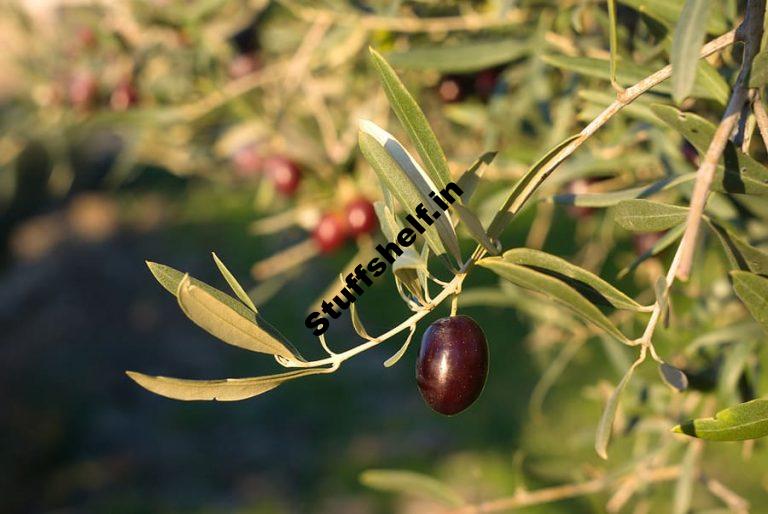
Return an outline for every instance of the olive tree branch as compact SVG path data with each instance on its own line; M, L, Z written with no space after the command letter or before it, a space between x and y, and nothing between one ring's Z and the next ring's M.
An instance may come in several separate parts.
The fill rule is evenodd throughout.
M512 215L516 214L534 193L539 185L567 158L572 154L603 125L621 110L643 94L671 76L671 65L667 65L617 95L617 99L607 107L581 131L577 137L563 148L544 165L538 177L515 200L510 208ZM438 295L422 306L420 310L390 330L355 347L323 359L304 362L300 361L284 362L288 367L312 367L328 365L339 365L346 360L368 350L408 329L425 317L445 300L460 291L464 280L477 261L481 259L487 252L479 245L468 260ZM723 49L734 42L736 31L733 30L714 39L703 46L699 57L704 58ZM657 322L661 312L654 306L654 312L659 311L655 316ZM651 354L656 360L655 350L651 347Z
M748 0L746 16L736 33L738 40L744 41L743 62L733 91L724 114L701 163L697 172L697 178L692 195L686 228L680 244L682 254L676 275L682 280L687 280L690 274L698 233L701 223L703 213L717 166L748 98L749 82L752 61L759 51L763 28L763 22L766 4L765 0Z

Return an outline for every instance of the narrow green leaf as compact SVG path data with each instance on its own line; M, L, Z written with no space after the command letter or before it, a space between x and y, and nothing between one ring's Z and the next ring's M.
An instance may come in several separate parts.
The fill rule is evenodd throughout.
M350 306L350 313L353 326L354 329L359 336L364 339L371 340L372 338L367 332L361 319L360 318L356 302L352 302Z
M177 294L179 304L186 315L196 324L225 343L251 351L279 356L289 360L296 360L296 356L280 341L256 324L244 318L228 305L210 294L204 289L193 284L187 275L181 280Z
M699 418L674 427L673 431L702 439L716 441L737 441L755 439L768 435L768 399L757 399L734 406L718 412L714 418Z
M659 371L662 378L666 384L679 392L685 391L688 387L688 377L679 369L666 363L659 364Z
M699 59L699 54L704 41L706 26L710 9L710 0L686 0L680 17L675 28L671 55L672 73L672 84L673 98L679 104L691 93L696 76L696 69Z
M371 59L379 75L393 110L405 129L423 161L427 172L434 183L442 190L451 180L450 171L443 151L424 114L392 68L382 56L374 49L370 48Z
M610 305L616 308L637 311L646 311L647 309L598 276L559 257L538 250L526 248L517 248L505 252L502 256L504 261L528 267L555 277L566 282L594 303L598 302Z
M680 185L693 181L696 177L696 173L689 173L674 177L668 177L649 184L617 191L613 191L601 193L594 193L576 194L570 193L557 195L551 198L554 202L559 204L598 208L602 208L614 206L623 200L642 199L667 190L672 189Z
M630 380L634 372L635 368L639 365L640 361L636 361L627 371L622 379L611 394L602 414L597 428L594 448L597 454L603 459L608 460L607 449L612 433L614 420L617 412L620 399L623 392Z
M718 222L709 218L705 218L706 223L717 236L721 243L730 263L733 267L743 271L750 271L760 274L768 274L768 253L756 248L734 234L724 226Z
M609 26L609 37L610 59L610 81L615 87L619 85L616 79L617 63L619 58L618 53L618 32L616 10L616 0L608 0Z
M749 88L761 88L768 85L768 50L764 49L755 56L752 63L749 84Z
M188 401L238 401L262 394L277 387L285 381L309 375L332 372L333 368L313 369L299 370L273 375L251 378L211 380L198 380L182 379L159 376L151 376L132 371L125 372L129 377L142 387L156 394L172 399Z
M256 325L272 337L280 341L282 345L289 349L294 356L296 360L303 361L305 360L291 342L261 316L244 305L229 295L189 275L190 284L202 289L217 300L232 309L238 314L247 320ZM176 296L181 282L187 275L169 266L147 261L148 266L153 275L166 290Z
M520 210L527 201L555 168L550 169L545 171L545 166L565 148L579 137L577 134L566 139L551 149L538 161L517 181L503 205L492 221L487 232L491 239L497 239L506 226Z
M670 29L677 23L681 16L684 6L685 0L619 0L619 2L633 8L639 12L661 23L665 26ZM729 30L730 28L724 15L724 10L720 9L712 9L707 21L707 32L715 35L719 35Z
M215 263L221 273L233 291L240 300L255 313L259 312L251 299L236 279L214 252L212 254Z
M624 229L635 232L657 232L666 230L685 221L688 213L688 208L640 199L625 200L618 203L612 210L615 221Z
M590 322L623 342L628 340L624 335L600 310L577 291L566 283L558 279L530 268L505 261L502 257L490 257L479 260L477 264L493 271L502 278L518 286L541 293L570 309L585 320Z
M435 222L425 230L424 236L434 253L438 255L445 253L445 248L457 261L461 263L461 254L449 212L442 210L429 195L439 193L435 184L401 144L389 133L372 122L363 119L360 124L359 143L362 152L385 186L399 202L404 210L417 217L416 208L421 203L427 208Z
M409 69L424 70L434 70L444 73L468 73L490 68L524 57L530 53L531 45L528 40L496 40L498 41L466 42L458 44L413 47L404 52L395 52L386 54L386 58L392 66Z
M473 239L481 245L490 255L498 255L499 250L489 237L476 214L467 207L459 203L457 203L452 206L455 212Z
M652 104L651 108L655 115L669 126L677 131L694 146L700 154L706 153L716 129L716 126L707 120L693 113L681 111L672 106L660 104ZM729 182L733 184L730 192L738 192L738 182L751 180L762 183L768 179L768 168L748 155L740 151L732 142L728 141L723 157L724 168L720 165L718 182ZM759 187L747 184L742 188L750 187L760 191ZM729 184L720 184L720 189L727 188Z
M735 293L741 300L755 319L768 331L768 278L752 273L744 271L732 271L730 274L733 281L733 285Z
M700 455L699 449L693 444L689 444L682 460L680 474L676 482L674 496L672 514L687 514L689 511L693 494L694 483L696 476L696 465Z
M486 166L490 165L496 156L498 152L486 152L473 163L462 175L456 183L463 192L461 201L466 204L469 200L474 192L484 171L484 165Z
M446 484L430 476L409 471L380 469L378 470L367 470L361 474L360 480L363 485L374 489L391 492L414 495L425 498L453 507L460 507L466 503L459 494Z
M400 360L407 350L411 342L416 329L416 325L411 325L410 328L409 333L404 343L398 351L384 362L384 366L388 368L396 364Z

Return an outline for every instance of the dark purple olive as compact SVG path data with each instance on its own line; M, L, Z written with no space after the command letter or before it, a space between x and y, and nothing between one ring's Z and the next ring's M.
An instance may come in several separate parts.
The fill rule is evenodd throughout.
M429 406L437 412L446 415L456 414L468 408L481 394L487 377L489 357L487 344L483 331L472 318L465 316L455 316L447 318L441 318L428 327L422 338L420 351L416 366L416 378L421 395Z

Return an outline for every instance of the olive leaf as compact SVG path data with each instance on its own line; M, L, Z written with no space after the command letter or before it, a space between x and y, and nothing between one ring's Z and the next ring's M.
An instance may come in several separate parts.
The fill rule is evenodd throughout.
M258 313L258 310L251 299L233 275L218 257L215 252L212 252L212 256L217 267L225 279L232 290L241 301L255 313Z
M432 182L442 189L451 181L450 170L444 153L424 114L417 103L400 80L396 73L383 57L374 49L370 48L371 59L379 75L385 91L393 110L408 134L423 162Z
M617 412L620 399L623 392L630 380L636 368L642 361L637 359L632 365L625 374L610 396L601 416L597 429L594 448L597 454L603 459L608 459L607 450L612 432L614 420Z
M509 262L500 257L489 257L480 260L477 264L493 271L502 278L523 288L539 292L547 296L570 309L578 315L597 326L621 341L627 341L626 337L599 309L573 288L561 280L527 267Z
M189 279L190 284L201 289L265 332L268 336L276 340L291 352L294 360L305 361L295 346L273 326L257 313L253 311L231 296L207 284L169 266L147 261L148 266L152 274L164 288L178 298L179 287L185 276Z
M701 452L695 445L689 444L681 463L680 475L676 481L672 514L685 514L689 512L693 493L694 480L696 476L697 461L699 460Z
M126 371L127 375L138 384L153 393L172 399L188 401L238 401L262 394L277 387L286 381L314 374L329 373L335 370L334 368L311 368L292 371L279 374L250 378L211 380L197 380L183 379L159 376L151 376L133 371Z
M672 90L674 100L679 103L686 98L692 89L696 74L696 68L699 61L699 54L704 41L706 30L706 24L709 17L710 5L710 0L686 0L681 15L676 24L671 54L672 74Z
M618 53L618 26L616 11L616 0L608 0L609 26L609 38L610 60L610 80L613 85L619 85L616 79L617 67L617 62L619 58Z
M742 189L751 194L765 194L763 181L768 180L768 169L749 155L742 152L729 140L723 155L722 166L717 167L719 173L712 187L721 192L739 192L739 181L744 181ZM683 112L672 106L661 104L652 104L651 108L655 115L666 124L677 131L694 146L699 153L704 154L707 150L717 127L706 119L691 112Z
M641 199L623 200L611 209L615 221L624 229L635 232L658 232L668 229L685 221L688 214L688 208Z
M385 367L390 367L397 363L400 360L407 350L411 342L416 329L416 324L409 326L409 333L404 343L397 352L385 361L384 364Z
M673 27L681 17L684 6L685 0L617 0L621 3L633 8L639 12L661 23L668 28ZM730 29L727 22L722 9L712 9L707 19L706 29L708 33L718 35L723 33Z
M361 338L369 340L373 339L368 333L364 326L363 322L360 318L356 302L352 302L350 306L350 314L354 330Z
M638 256L625 268L620 271L617 276L620 279L633 271L643 262L652 256L656 256L676 242L684 233L686 226L684 223L669 230L654 243L652 247Z
M404 52L392 52L386 54L386 59L390 64L401 68L421 70L434 70L444 73L469 73L494 67L520 58L530 54L532 44L528 41L510 39L508 40L482 41L465 42L458 44L442 44L431 46L418 46L410 48Z
M473 194L485 169L483 165L487 166L491 164L497 155L497 152L491 151L483 154L464 172L456 183L463 192L461 201L466 204Z
M477 215L467 207L459 203L455 203L452 207L459 218L473 239L481 245L486 251L492 255L497 255L499 251L495 244L490 239Z
M734 234L724 226L718 222L709 218L705 218L705 221L710 228L717 236L722 245L728 259L732 266L743 271L749 271L760 274L768 274L768 253L756 248Z
M442 211L429 196L429 193L438 191L434 183L402 146L392 135L372 122L363 119L360 124L359 143L361 151L378 176L384 186L396 198L403 209L416 217L416 207L421 203L434 213ZM446 254L446 250L460 263L461 256L457 238L448 212L442 212L432 225L427 228L423 235L429 246L436 255Z
M594 302L599 301L617 308L638 311L645 311L649 310L610 284L593 273L554 255L534 249L524 248L516 248L503 253L502 257L504 261L525 266L547 274L564 281L585 296Z
M768 435L768 399L758 399L736 405L718 412L714 418L699 418L674 427L673 432L680 433L702 439L716 441L737 441L755 439Z
M610 80L610 63L608 59L588 57L559 55L542 55L542 60L552 66L587 76L606 80ZM718 78L707 71L707 63L702 61L696 68L696 78L690 95L697 98L714 100L723 105L728 101L730 89L727 83L722 77ZM617 71L617 82L623 86L629 86L641 81L655 71L650 67L638 65L630 61L620 61ZM652 91L660 93L671 94L672 88L668 82L663 82L653 87Z
M360 480L363 485L378 490L414 495L435 501L451 507L459 507L467 503L459 494L446 484L430 476L409 471L378 469L376 470L367 470L360 475Z
M735 293L741 300L755 319L768 331L768 278L752 273L744 271L732 271L730 274L733 281L733 285Z
M661 363L659 366L659 373L665 383L679 392L685 391L688 387L688 377L679 369L666 363Z
M693 181L696 177L696 173L688 173L674 177L667 177L646 185L615 191L596 193L573 194L573 193L554 195L551 200L559 204L598 208L602 208L614 206L624 200L642 199L667 190L672 189L680 185Z
M279 356L289 360L296 360L296 355L281 342L258 325L244 318L228 305L215 297L202 288L193 284L187 274L179 283L177 294L179 304L186 315L196 324L225 343L251 351Z
M749 87L757 89L765 86L768 82L768 50L764 49L757 54L753 60L751 67L749 82ZM762 101L757 99L754 101Z
M525 175L516 182L506 200L493 219L487 231L488 235L492 239L498 238L504 228L509 223L538 188L554 169L544 170L545 166L565 148L580 136L574 135L566 139L551 149L528 170Z

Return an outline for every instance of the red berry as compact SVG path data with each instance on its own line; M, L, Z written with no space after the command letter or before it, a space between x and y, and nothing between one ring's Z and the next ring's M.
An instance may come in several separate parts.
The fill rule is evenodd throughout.
M416 366L416 378L421 395L429 406L438 413L449 415L457 414L471 405L481 395L488 373L489 354L484 332L472 318L465 316L454 316L437 320L424 333Z
M688 141L684 141L681 148L681 152L686 160L693 166L698 167L700 161L698 152L694 146L690 143Z
M265 160L264 165L264 172L273 182L276 189L285 196L292 196L298 188L300 182L301 176L300 170L294 162L284 157L274 156Z
M247 145L236 150L232 157L232 162L237 175L243 178L249 178L257 175L262 170L263 160L262 156L255 145Z
M343 218L336 213L327 213L321 217L320 221L312 232L312 236L317 246L322 253L329 253L340 247L345 241L348 235L348 228Z
M567 187L567 192L572 195L576 196L584 194L589 192L590 181L582 178L583 179L577 179L569 183ZM593 214L594 209L590 207L579 206L575 205L567 205L566 210L571 217L578 220L587 218Z
M113 91L110 97L110 104L113 110L122 111L136 104L138 100L138 93L132 82L129 80L124 80L119 83Z
M359 198L347 204L345 212L346 220L350 233L354 236L359 236L363 234L367 234L373 232L377 226L377 218L373 204L365 198Z
M438 85L438 94L444 103L453 103L462 100L465 95L465 88L459 79L454 77L444 77Z
M493 93L497 84L499 75L499 71L495 69L491 69L489 70L483 70L477 74L474 80L474 91L477 96L486 101Z

